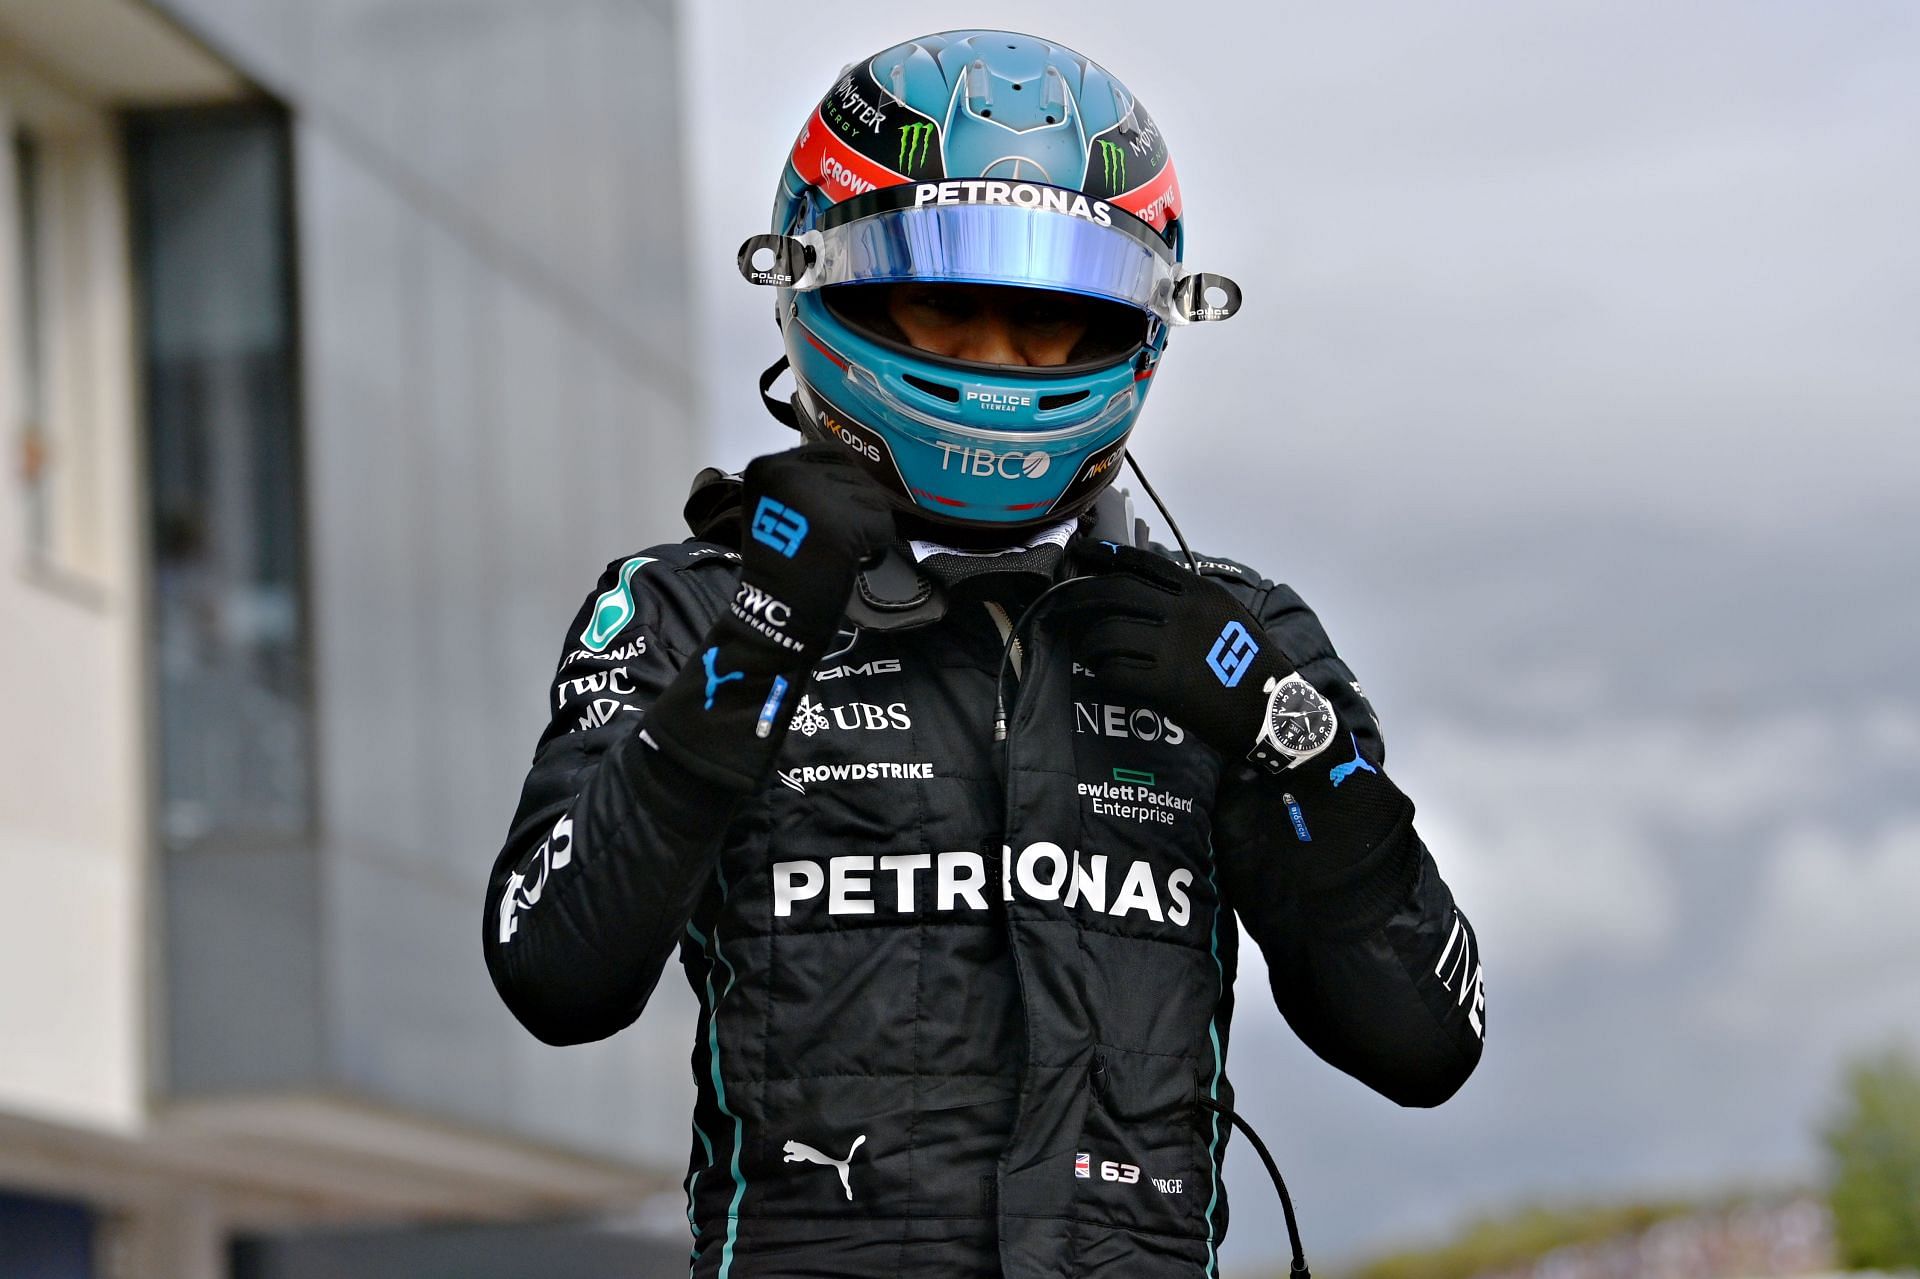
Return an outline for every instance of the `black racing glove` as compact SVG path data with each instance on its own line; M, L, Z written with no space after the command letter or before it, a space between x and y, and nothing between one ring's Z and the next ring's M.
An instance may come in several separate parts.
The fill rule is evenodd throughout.
M762 783L816 659L838 630L862 562L885 550L895 535L888 498L835 443L816 443L754 459L743 475L742 569L733 600L706 636L707 645L652 705L642 729L658 742L669 744L690 772L733 790L754 790Z
M1260 740L1273 687L1293 673L1296 664L1273 643L1253 614L1222 587L1157 554L1099 541L1076 546L1075 566L1098 577L1067 590L1053 617L1069 636L1076 659L1112 690L1167 711L1229 761L1244 761L1263 747L1270 758L1260 761L1276 772L1315 753L1316 736L1300 730L1281 740L1297 753L1290 757ZM1286 711L1301 722L1311 718L1310 711Z
M1113 701L1137 700L1176 719L1224 757L1228 767L1247 763L1273 778L1273 792L1302 841L1360 851L1374 847L1410 807L1374 761L1364 760L1350 726L1342 725L1330 700L1298 671L1299 661L1283 651L1254 615L1222 587L1155 553L1094 541L1075 547L1076 566L1096 578L1067 588L1051 616L1067 636L1076 662L1090 669Z

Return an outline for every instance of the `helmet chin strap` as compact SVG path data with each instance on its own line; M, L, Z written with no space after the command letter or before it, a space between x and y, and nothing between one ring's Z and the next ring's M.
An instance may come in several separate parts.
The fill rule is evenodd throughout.
M797 413L790 401L777 399L771 393L772 384L789 368L788 357L784 354L759 377L759 390L765 407L769 414L784 425L798 432L803 430Z

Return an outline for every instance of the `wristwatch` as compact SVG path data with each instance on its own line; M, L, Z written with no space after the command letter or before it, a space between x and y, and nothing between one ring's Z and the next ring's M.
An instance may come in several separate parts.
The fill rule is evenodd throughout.
M1337 717L1329 700L1296 672L1283 678L1269 678L1262 687L1268 698L1263 721L1248 759L1275 775L1323 752L1333 741L1337 732Z

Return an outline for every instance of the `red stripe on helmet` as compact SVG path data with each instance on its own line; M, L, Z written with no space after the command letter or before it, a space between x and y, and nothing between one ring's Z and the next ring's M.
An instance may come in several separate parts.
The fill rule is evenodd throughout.
M878 188L908 183L910 178L877 162L840 142L817 108L803 126L790 155L791 164L803 181L821 190L831 202L837 203Z
M1139 186L1109 198L1108 203L1125 210L1164 233L1170 220L1180 217L1182 204L1180 190L1170 157L1158 174Z
M843 371L849 367L849 362L825 345L808 330L804 326L800 326L800 331L807 341Z

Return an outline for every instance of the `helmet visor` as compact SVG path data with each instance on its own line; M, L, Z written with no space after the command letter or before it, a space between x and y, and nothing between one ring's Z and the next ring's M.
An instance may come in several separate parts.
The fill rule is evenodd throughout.
M991 284L1063 291L1128 305L1170 322L1177 268L1170 249L1150 233L1143 235L1042 204L1034 208L1010 204L957 203L883 209L811 231L800 237L812 250L813 263L792 287L810 289L842 284L910 281ZM1081 206L1104 208L1075 193ZM1111 218L1133 220L1130 214L1114 211ZM1049 192L1054 189L1024 186L1025 191Z

